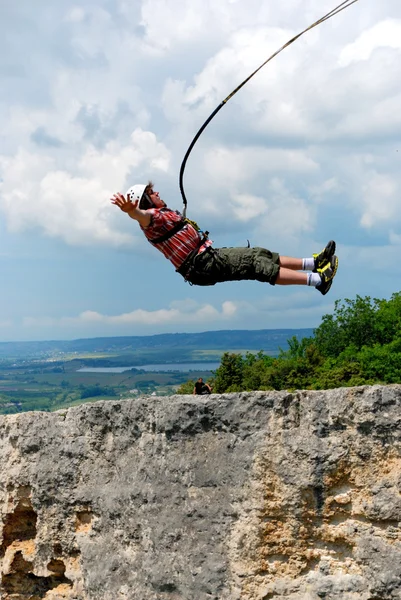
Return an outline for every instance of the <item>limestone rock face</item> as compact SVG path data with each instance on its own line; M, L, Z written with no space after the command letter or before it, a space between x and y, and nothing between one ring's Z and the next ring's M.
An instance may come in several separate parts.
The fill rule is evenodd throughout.
M100 402L53 413L27 413L0 418L0 579L1 600L320 600L380 600L401 599L401 386L377 386L316 392L261 392L205 396L152 397L118 402Z

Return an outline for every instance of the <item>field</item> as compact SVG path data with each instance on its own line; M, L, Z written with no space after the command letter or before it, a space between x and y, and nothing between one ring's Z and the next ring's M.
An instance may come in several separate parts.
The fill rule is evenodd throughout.
M158 363L166 359L166 353L146 351L141 357L139 352L131 355L101 355L86 354L81 357L67 357L63 360L33 361L29 360L14 362L0 361L0 414L8 414L31 410L39 410L52 411L76 405L86 401L120 399L146 394L172 395L182 383L200 376L207 380L213 373L207 370L187 371L149 372L141 370L140 366L120 373L84 372L77 371L82 367L98 367L131 366L137 363ZM210 353L204 352L201 357L197 352L194 357L188 353L174 353L174 359L181 358L183 362L190 360L203 361L218 360L221 354L214 351Z
M89 401L131 398L143 394L172 395L182 383L202 377L207 380L212 376L212 372L198 367L200 363L214 362L218 364L224 352L246 353L262 350L266 354L277 355L280 348L285 348L290 337L294 336L301 338L310 334L312 330L285 330L227 331L223 330L190 334L161 334L153 336L79 339L68 341L21 342L0 342L0 414L8 414L32 410L53 411ZM150 364L169 364L168 368L180 363L197 363L197 370L148 372L140 367ZM78 372L81 367L109 368L114 367L131 367L122 373Z

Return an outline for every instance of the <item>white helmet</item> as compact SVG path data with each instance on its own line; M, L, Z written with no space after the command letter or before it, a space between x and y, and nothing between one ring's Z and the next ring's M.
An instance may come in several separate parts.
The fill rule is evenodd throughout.
M138 184L133 186L132 186L128 189L126 195L127 193L128 198L131 202L140 201L142 197L147 186L143 184Z

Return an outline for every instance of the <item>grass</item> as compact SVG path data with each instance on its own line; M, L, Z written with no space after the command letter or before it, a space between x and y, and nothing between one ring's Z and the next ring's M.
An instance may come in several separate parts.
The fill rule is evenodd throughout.
M75 355L73 360L59 361L25 361L16 367L6 363L0 364L0 415L33 410L55 411L88 402L103 400L116 400L135 396L130 390L137 389L139 394L149 395L153 392L162 395L172 395L182 383L199 376L210 378L211 372L207 370L197 370L196 373L173 371L163 372L127 371L120 373L94 373L78 371L84 361ZM109 392L86 397L96 387ZM203 355L192 360L199 362L206 359ZM119 357L113 356L114 365L119 365ZM155 362L160 362L160 351ZM213 354L212 361L217 358ZM125 360L131 360L124 355Z

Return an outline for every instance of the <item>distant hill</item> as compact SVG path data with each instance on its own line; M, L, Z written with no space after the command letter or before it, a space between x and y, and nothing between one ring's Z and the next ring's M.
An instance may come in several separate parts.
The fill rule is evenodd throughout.
M184 333L160 334L149 336L127 336L94 338L71 340L24 342L0 342L0 358L28 358L52 356L61 354L82 353L127 353L141 349L155 349L159 350L177 348L187 349L234 350L251 350L276 351L280 348L287 349L287 339L295 336L299 339L313 335L313 329L285 329L208 331L199 333Z

